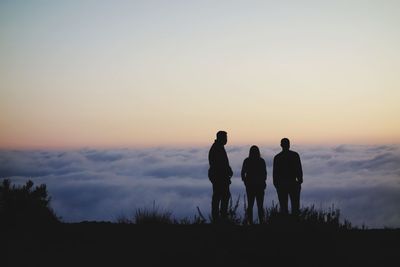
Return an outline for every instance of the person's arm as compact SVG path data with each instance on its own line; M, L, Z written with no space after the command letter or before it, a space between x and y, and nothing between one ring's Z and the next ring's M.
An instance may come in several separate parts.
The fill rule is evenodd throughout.
M275 155L273 162L273 183L276 188L277 186L277 182L278 176L277 178L278 172L277 167L278 163L277 165L277 159Z
M267 172L266 163L264 159L263 162L263 177L265 182L267 179Z
M263 177L262 175L264 183L263 184L264 188L263 186L264 191L266 189L266 185L267 175L266 163L264 159L262 159L262 165Z
M215 181L215 151L213 145L210 149L208 157L209 161L209 166L208 175L209 179L213 184Z
M233 176L233 172L231 167L229 163L229 161L225 148L223 148L221 152L221 160L223 157L224 161L224 165L225 164L228 177L229 178L231 178Z
M298 181L301 185L303 182L303 174L301 162L300 157L297 153L297 166L298 164L297 171L297 175Z
M242 168L241 171L241 177L243 182L245 183L246 181L247 165L246 162L247 164L246 158L243 162Z
M231 167L229 166L228 165L229 177L230 179L233 175L233 171Z
M214 166L215 162L215 157L214 153L215 155L214 147L212 146L209 151L208 158L209 162L209 166L212 167Z

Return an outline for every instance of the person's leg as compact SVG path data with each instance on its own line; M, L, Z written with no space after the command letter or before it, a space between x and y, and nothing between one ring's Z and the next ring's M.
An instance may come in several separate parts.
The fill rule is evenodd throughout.
M257 192L256 198L258 210L258 214L259 222L260 224L264 223L264 209L263 205L264 199L264 190L262 189Z
M277 188L277 192L280 206L280 212L283 214L288 214L288 192L286 188L282 186L281 186Z
M212 218L214 222L218 221L219 217L219 208L221 200L221 191L219 187L215 185L213 185L212 203Z
M226 219L228 214L228 205L230 197L229 184L225 185L220 189L222 189L221 194L221 217L224 219Z
M298 216L299 215L300 207L300 197L301 185L293 185L290 190L289 195L290 195L291 205L292 215Z
M253 208L255 199L255 195L253 191L250 188L246 187L247 198L248 202L247 213L247 220L249 224L253 224Z

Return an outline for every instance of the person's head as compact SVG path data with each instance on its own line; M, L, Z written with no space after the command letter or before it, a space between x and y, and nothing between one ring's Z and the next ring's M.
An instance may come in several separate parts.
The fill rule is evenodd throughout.
M257 146L253 145L254 146L251 146L249 153L249 158L259 158L261 157L259 148Z
M284 151L285 151L289 150L290 146L290 142L288 138L284 138L282 139L281 140L281 146Z
M218 131L216 135L217 139L218 142L224 145L227 143L227 132L223 131Z

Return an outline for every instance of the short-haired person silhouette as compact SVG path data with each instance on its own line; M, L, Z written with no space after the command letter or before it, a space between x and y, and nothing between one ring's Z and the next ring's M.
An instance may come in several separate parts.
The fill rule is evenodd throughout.
M290 146L290 142L288 138L282 138L281 143L282 151L274 157L273 166L273 183L277 191L279 201L280 205L280 209L281 213L288 214L288 197L290 197L292 214L297 215L299 214L300 202L300 197L301 185L303 181L303 175L301 163L299 153L289 150Z
M216 136L217 138L214 142L209 151L209 166L208 175L213 187L212 204L212 218L215 223L220 219L220 215L223 219L227 219L228 209L228 203L230 198L230 194L229 187L233 173L231 168L229 162L224 146L227 142L227 133L224 131L219 131Z
M253 224L253 208L255 200L257 201L259 223L262 224L264 221L264 209L263 205L264 199L264 191L266 187L267 172L265 160L261 157L259 148L254 145L250 148L249 157L245 159L242 166L241 175L243 181L245 185L248 203L247 212L247 219L249 224Z

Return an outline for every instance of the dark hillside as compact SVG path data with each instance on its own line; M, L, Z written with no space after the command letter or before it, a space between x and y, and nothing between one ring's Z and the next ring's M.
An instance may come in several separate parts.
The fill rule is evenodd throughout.
M400 248L400 230L341 230L291 229L285 230L263 225L248 226L188 225L144 225L101 223L79 223L75 224L61 224L48 227L31 227L2 229L2 250L7 256L1 261L8 266L152 266L264 266L275 264L281 265L334 266L394 266L397 261Z
M303 208L298 216L284 216L278 212L277 205L266 209L266 224L246 226L237 211L240 201L230 201L228 220L209 225L201 212L192 220L176 221L169 212L163 212L154 207L150 210L137 210L133 219L121 217L117 223L95 222L85 222L70 224L60 222L49 206L50 201L45 184L34 188L32 181L22 186L12 186L6 179L0 187L0 226L1 245L0 266L180 266L266 266L270 265L285 266L301 265L314 266L389 266L397 262L400 249L400 230L356 230L348 221L340 222L340 210L330 209L326 211L309 208Z

